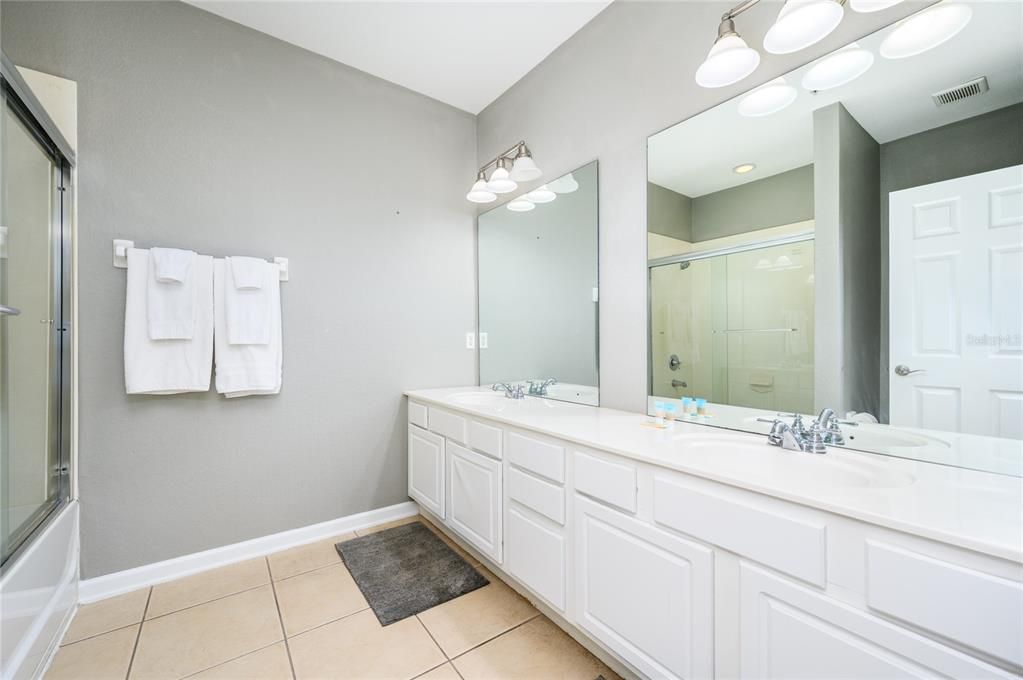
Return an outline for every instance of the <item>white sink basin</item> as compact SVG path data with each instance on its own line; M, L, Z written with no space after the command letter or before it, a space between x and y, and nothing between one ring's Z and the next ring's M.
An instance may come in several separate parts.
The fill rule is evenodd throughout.
M740 475L747 479L752 477L773 485L786 484L816 488L897 488L911 485L915 480L912 475L864 461L839 460L830 456L789 451L763 443L759 444L745 438L726 435L689 434L678 435L675 439L679 454L688 461L720 470L726 474Z

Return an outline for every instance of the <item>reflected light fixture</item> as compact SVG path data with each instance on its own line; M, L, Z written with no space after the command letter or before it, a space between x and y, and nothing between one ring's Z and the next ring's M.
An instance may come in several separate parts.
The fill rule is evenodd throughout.
M553 201L557 198L557 194L548 188L546 184L536 189L527 193L526 196L528 200L536 204L541 204Z
M915 56L941 45L956 35L968 24L972 17L972 9L966 4L942 2L919 13L900 21L880 45L880 54L889 59L897 59Z
M519 212L524 212L532 210L536 207L534 203L524 196L520 196L508 202L507 207L510 211Z
M855 42L825 57L810 68L803 78L801 84L807 91L824 91L847 84L862 75L870 68L874 61L874 53L860 47Z
M497 194L502 194L514 191L518 186L517 182L510 178L510 174L507 168L507 160L503 157L497 159L497 166L491 176L487 184L487 189Z
M744 174L748 173L752 171L756 168L756 165L752 163L744 163L746 164L741 164L734 167L733 170L736 174Z
M786 0L775 22L764 37L764 49L773 54L789 54L806 48L820 41L832 32L842 20L844 13L842 4L845 0Z
M575 192L579 187L578 181L574 177L573 173L569 173L550 182L546 185L549 189L557 194L565 194Z
M480 169L476 181L466 196L469 201L476 203L489 203L495 201L497 197L495 193L491 191L487 188L487 179L484 171Z
M855 11L861 13L870 13L884 10L900 3L903 0L850 0L850 7Z
M535 163L525 143L520 141L513 163L510 175L513 180L519 182L524 182L534 180L542 176L542 172Z
M742 115L748 117L758 117L770 115L779 112L794 102L798 95L797 89L789 85L782 76L755 89L741 99L738 105L738 112Z
M718 35L705 60L698 68L696 74L696 82L703 87L710 88L724 87L740 81L755 71L760 62L760 53L749 47L736 31L733 19L726 15L719 24Z

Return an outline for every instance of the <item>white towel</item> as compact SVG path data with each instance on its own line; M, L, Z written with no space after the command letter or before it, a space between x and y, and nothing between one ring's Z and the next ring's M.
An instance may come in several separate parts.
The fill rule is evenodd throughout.
M231 344L228 340L225 303L234 287L228 276L227 265L223 260L215 260L214 265L215 350L216 390L230 398L235 397L279 393L282 383L282 329L280 295L279 265L267 264L270 272L264 287L271 297L269 342L265 345L249 344Z
M192 275L196 253L192 251L162 248L152 248L149 252L149 272L146 285L148 333L151 340L178 339L192 339L195 328L196 308L196 277Z
M205 391L209 390L213 348L213 274L212 257L196 256L190 276L196 289L194 331L192 339L174 339L154 340L149 336L147 319L148 283L151 277L149 252L139 249L129 249L126 296L124 339L125 382L127 394L169 394L181 392Z
M273 302L270 281L271 275L276 281L279 277L271 264L262 259L243 257L226 257L225 273L224 304L227 339L231 345L268 345L271 340L272 308Z

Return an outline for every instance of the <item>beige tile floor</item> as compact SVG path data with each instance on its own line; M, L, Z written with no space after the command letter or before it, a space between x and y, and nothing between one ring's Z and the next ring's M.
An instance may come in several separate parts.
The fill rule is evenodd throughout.
M617 676L527 602L439 532L446 541L485 574L492 583L487 586L386 627L381 626L333 547L336 542L355 536L349 534L213 570L80 607L46 677L50 679L185 678L257 680L367 679L480 680L523 679L594 680L599 675L612 680ZM410 518L357 532L362 535L422 518Z

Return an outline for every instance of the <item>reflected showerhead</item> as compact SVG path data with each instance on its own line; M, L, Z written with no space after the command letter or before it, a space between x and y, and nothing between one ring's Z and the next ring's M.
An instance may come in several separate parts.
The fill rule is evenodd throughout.
M680 263L680 270L686 270L691 265L690 261L684 261Z

